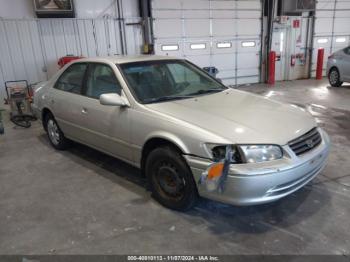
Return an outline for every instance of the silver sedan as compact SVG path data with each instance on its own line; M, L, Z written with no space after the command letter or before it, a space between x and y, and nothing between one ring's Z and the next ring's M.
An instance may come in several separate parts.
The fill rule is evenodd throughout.
M283 104L267 98L228 88L188 61L169 57L149 56L117 57L86 59L78 60L66 66L49 81L41 84L35 91L33 109L41 120L53 147L59 150L66 149L72 139L125 161L141 169L149 182L153 197L166 207L178 210L186 210L194 206L199 196L236 205L249 205L265 203L279 199L301 188L319 174L325 165L329 151L330 142L327 133L317 126L313 118L303 109L293 105Z
M329 83L334 87L340 87L343 83L344 82L350 82L350 46L349 46L332 54L328 59L327 66L327 75L329 79Z

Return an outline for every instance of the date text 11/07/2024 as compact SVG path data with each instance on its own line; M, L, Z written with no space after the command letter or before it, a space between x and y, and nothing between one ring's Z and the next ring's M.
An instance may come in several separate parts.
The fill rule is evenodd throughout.
M219 261L219 257L215 256L200 255L196 256L167 256L169 255L165 256L158 255L156 256L128 256L127 259L129 261Z

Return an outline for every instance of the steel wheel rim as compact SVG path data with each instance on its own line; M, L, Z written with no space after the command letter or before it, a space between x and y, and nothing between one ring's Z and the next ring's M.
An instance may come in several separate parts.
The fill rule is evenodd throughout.
M180 175L176 167L167 161L163 161L157 165L156 165L154 177L158 191L163 197L173 200L178 201L184 198L185 192L185 181Z
M336 84L338 80L338 72L335 70L333 70L330 75L330 80L331 84Z
M51 119L48 122L47 129L49 137L51 141L54 145L58 145L60 140L60 136L58 127L56 123Z

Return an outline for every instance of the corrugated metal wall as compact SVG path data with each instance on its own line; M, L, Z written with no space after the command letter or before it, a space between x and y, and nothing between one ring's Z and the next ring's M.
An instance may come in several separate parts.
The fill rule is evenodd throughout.
M142 40L142 35L141 28L136 26L127 26L127 24L140 22L140 18L125 18L120 25L119 19L112 19L107 19L0 19L0 96L4 97L4 81L25 79L32 83L43 81L51 77L58 69L57 62L59 58L68 54L81 55L86 57L103 56L122 54L122 46L124 44L125 54L139 54L141 50ZM121 33L125 41L121 40Z

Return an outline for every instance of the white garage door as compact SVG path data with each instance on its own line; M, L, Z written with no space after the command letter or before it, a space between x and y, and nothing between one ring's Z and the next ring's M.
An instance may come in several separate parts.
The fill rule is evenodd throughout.
M324 67L324 76L325 72L327 59L330 54L347 46L350 45L350 0L318 0L316 7L316 15L314 35L314 42L313 61L312 70L313 76L315 76L317 53L318 48L325 48Z
M259 82L260 76L261 30L261 2L258 0L246 1L224 0L152 0L153 27L155 40L155 54L184 57L201 67L215 66L219 71L217 77L223 80L226 85L234 85Z

